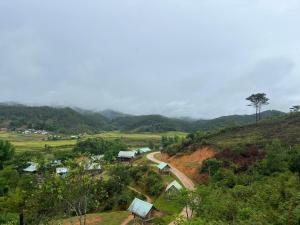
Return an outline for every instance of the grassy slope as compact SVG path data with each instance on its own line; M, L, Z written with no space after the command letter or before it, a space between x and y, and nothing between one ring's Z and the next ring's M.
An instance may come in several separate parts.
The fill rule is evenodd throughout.
M273 139L278 139L287 144L291 145L300 143L300 113L290 115L278 117L279 118L269 119L261 122L257 124L254 124L227 129L220 133L211 136L207 138L209 142L215 145L223 148L230 147L234 146L238 144L263 144L269 142Z
M87 217L87 225L119 225L128 217L129 213L130 212L124 211L118 211L116 212L98 213L92 214L88 214ZM71 218L66 219L58 221L57 222L58 224L65 225L77 224L78 219L77 217L73 217Z

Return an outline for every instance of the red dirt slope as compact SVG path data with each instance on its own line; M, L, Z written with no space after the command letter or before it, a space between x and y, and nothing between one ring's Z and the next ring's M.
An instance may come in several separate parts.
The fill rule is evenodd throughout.
M162 154L161 157L162 160L169 163L176 168L185 174L189 177L194 180L199 181L200 177L199 176L199 169L201 166L203 161L209 158L210 158L214 157L216 153L214 149L210 147L204 147L198 149L194 152L188 155L187 154L179 156L174 156L170 157L166 154Z

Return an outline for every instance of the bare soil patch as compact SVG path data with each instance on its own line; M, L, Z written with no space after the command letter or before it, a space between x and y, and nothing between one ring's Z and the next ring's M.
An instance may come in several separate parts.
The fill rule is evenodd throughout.
M176 168L192 179L197 181L201 181L199 179L201 178L199 173L199 169L201 166L203 161L209 158L211 158L215 156L216 152L212 147L203 147L198 149L192 153L178 156L173 156L171 157L166 154L161 154L161 156L157 155L154 156L157 157L157 158L169 163Z

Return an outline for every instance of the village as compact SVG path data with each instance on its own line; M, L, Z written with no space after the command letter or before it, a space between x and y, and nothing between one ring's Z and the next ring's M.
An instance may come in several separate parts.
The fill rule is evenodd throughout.
M153 154L157 153L159 152L154 152L148 147L142 147L133 150L123 151L119 151L113 164L120 164L133 166L137 166L136 162L147 159L148 161L153 163L153 169L158 171L159 174L164 177L169 177L165 187L163 188L169 202L184 187L179 180L175 179L171 180L173 176L176 178L176 172L174 172L169 164L153 158ZM140 199L140 196L135 196L127 209L131 214L122 225L129 224L130 220L134 224L152 224L152 220L163 215L153 203L153 199L146 195L146 199ZM38 177L38 181L42 183L43 181L43 175L47 172L55 174L62 179L66 179L71 170L68 166L69 162L59 159L54 159L41 166L38 162L27 162L25 167L21 170L26 174L34 174ZM105 168L109 167L103 156L105 155L91 155L82 157L80 160L75 160L78 162L77 166L81 168L84 173L101 180L104 179L107 174ZM129 187L136 192L136 188Z

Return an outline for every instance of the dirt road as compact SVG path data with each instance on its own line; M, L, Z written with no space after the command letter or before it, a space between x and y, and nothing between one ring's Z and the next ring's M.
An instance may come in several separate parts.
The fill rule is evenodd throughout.
M171 171L181 182L185 187L186 188L190 190L194 190L195 188L195 186L191 179L187 177L187 176L177 169L169 164L170 168L171 166ZM162 162L154 157L155 153L156 154L161 152L152 152L147 155L147 158L151 161L158 163ZM181 211L180 216L187 217L186 208L185 208ZM187 209L189 217L191 216L191 211L189 208ZM173 225L175 224L175 220L174 222L172 222L168 225Z

